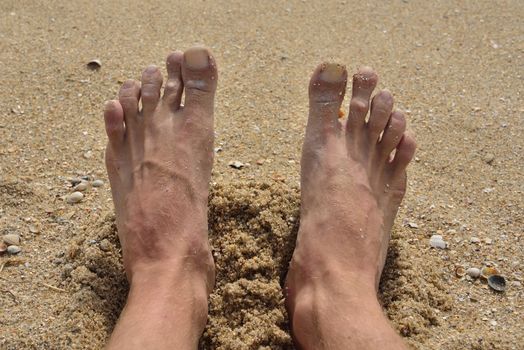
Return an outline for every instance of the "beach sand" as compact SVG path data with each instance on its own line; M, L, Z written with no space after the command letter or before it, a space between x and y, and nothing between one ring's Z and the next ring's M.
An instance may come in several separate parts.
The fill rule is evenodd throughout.
M114 226L113 206L103 160L106 139L103 127L102 102L114 98L123 80L138 77L145 66L152 63L163 67L167 53L201 43L211 48L217 60L220 73L216 107L216 151L210 207L210 237L217 269L217 285L210 299L210 317L200 345L205 349L293 349L281 288L298 229L300 149L307 115L307 87L310 74L319 62L334 61L346 64L350 72L365 64L373 67L380 76L379 87L392 91L419 143L416 159L409 169L409 188L395 225L380 295L386 315L410 345L418 349L521 349L524 343L523 269L524 193L524 104L522 99L524 63L524 3L520 1L392 1L388 2L291 0L285 2L273 1L55 1L3 0L0 4L0 131L0 233L21 235L21 254L0 256L0 349L99 349L106 342L125 300L127 288ZM480 267L493 265L508 281L505 293L494 293L483 280L455 276L456 267ZM63 198L72 191L69 179L81 176L105 180L104 186L88 189L82 202L69 205ZM430 248L429 237L439 233L449 244L445 250ZM88 70L85 63L96 58L103 64L99 70ZM245 164L240 170L228 166L233 160Z

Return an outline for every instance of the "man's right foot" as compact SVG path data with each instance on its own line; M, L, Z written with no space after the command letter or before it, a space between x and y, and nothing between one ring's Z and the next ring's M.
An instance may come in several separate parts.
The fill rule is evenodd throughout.
M301 164L301 221L295 249L286 280L287 304L294 338L298 346L305 349L375 349L379 348L398 349L405 348L402 340L389 325L383 314L376 296L381 273L384 265L392 225L406 189L406 168L415 153L415 140L405 132L406 122L403 114L393 110L393 96L387 91L381 91L369 103L378 78L370 68L364 67L353 77L353 90L347 122L339 120L338 115L345 93L347 74L345 67L335 64L322 64L314 71L309 88L310 108ZM370 120L365 119L371 104Z

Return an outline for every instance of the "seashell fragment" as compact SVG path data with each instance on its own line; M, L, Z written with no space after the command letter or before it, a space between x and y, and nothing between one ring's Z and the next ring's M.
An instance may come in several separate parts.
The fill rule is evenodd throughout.
M492 289L496 291L501 292L505 291L506 287L506 282L504 277L496 274L489 276L487 280L489 285Z
M88 69L93 70L97 70L101 68L101 61L98 59L93 59L89 61L86 66L87 66Z
M457 277L461 277L465 276L466 272L466 270L461 266L457 266L455 269L455 274Z
M492 275L497 275L498 273L497 269L496 269L493 267L485 267L483 268L482 268L480 276L485 279L487 279Z

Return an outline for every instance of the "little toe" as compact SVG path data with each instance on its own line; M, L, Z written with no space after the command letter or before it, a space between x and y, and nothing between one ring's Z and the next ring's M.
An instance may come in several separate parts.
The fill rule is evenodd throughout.
M119 102L123 110L125 123L127 127L135 124L138 113L138 104L140 96L140 86L138 82L134 80L127 80L121 87L119 93Z
M365 123L365 119L369 109L371 95L377 84L378 80L378 75L369 67L365 66L360 68L358 72L353 77L352 95L349 109L347 126L350 131L355 131L360 129Z
M395 173L399 173L404 172L407 166L412 159L415 153L416 147L416 143L415 139L411 133L405 132L396 148L395 156L392 161L390 166L393 168Z
M334 63L323 63L316 68L310 80L309 89L309 108L308 131L314 128L318 131L322 130L326 132L336 130L340 127L339 118L339 112L345 93L347 82L347 71L344 66Z
M380 136L387 124L393 109L393 97L391 93L387 90L383 90L374 97L371 104L371 108L369 120L367 124L369 143L376 144Z
M179 110L183 91L183 85L181 69L183 58L183 52L179 51L176 51L167 56L166 65L168 74L168 78L165 87L164 92L163 99L174 111Z
M104 113L105 129L111 146L113 150L118 151L122 144L124 139L125 130L124 125L124 112L122 106L119 101L114 100L105 102Z
M147 67L144 71L142 75L141 82L142 82L141 89L141 95L143 116L147 119L157 107L160 96L160 91L162 84L162 75L158 67L152 65Z
M403 113L396 111L391 114L391 115L387 124L385 128L381 139L379 143L380 154L382 159L388 159L391 153L397 146L400 142L403 134L406 128L406 121Z
M200 47L193 47L186 51L183 56L182 67L182 76L185 93L184 109L190 110L189 115L204 115L213 116L214 99L217 83L217 70L216 63L213 57L207 49Z

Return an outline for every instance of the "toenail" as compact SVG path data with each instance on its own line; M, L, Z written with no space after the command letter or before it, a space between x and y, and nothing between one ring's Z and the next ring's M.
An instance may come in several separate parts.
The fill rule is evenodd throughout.
M145 71L147 73L152 74L150 73L154 73L159 69L156 66L152 65L150 66L148 66Z
M209 56L206 49L200 48L192 48L185 52L184 56L187 64L191 69L198 69L198 70L206 68L209 66Z
M344 77L345 67L341 65L333 63L329 63L322 65L322 70L320 75L320 79L327 82L333 83L342 81Z

